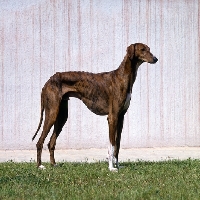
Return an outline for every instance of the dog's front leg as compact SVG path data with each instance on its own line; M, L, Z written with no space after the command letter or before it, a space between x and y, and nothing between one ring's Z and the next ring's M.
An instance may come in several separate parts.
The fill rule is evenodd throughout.
M116 143L117 126L118 118L114 115L110 115L108 116L109 132L109 140L110 142L108 150L109 157L108 155L109 166L109 170L112 171L118 171L118 167L117 169L115 166L117 162L117 160L115 156L114 155Z
M119 170L118 156L120 147L121 134L123 127L124 116L125 112L124 112L120 114L118 118L117 129L116 140L116 144L115 149L114 156L116 159L116 166Z

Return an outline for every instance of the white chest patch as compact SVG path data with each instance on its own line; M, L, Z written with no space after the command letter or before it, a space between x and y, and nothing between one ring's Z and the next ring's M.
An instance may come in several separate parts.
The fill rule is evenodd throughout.
M130 104L131 97L131 93L127 93L127 95L125 103L123 109L124 110L128 109L128 108Z

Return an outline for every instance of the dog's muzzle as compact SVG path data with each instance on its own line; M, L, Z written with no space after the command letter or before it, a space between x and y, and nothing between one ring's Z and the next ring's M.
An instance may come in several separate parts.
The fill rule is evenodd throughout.
M153 59L153 63L156 63L158 60L154 55Z

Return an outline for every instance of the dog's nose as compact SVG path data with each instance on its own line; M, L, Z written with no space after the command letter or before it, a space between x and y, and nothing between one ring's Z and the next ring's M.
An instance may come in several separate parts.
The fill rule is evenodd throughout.
M154 55L153 60L155 64L158 60Z

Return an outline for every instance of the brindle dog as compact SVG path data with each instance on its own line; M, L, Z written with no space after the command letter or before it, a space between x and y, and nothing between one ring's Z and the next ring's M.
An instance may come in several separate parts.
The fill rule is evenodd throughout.
M83 101L90 111L98 115L108 115L109 135L110 144L108 149L109 157L109 167L110 171L118 171L118 155L120 147L121 132L122 132L124 116L129 106L131 97L133 83L135 82L138 68L143 62L147 62L153 64L159 60L150 52L150 49L146 44L136 43L127 47L127 52L120 66L115 71L93 74L95 73L79 72L68 72L56 73L47 81L42 90L41 97L41 115L38 128L32 139L33 141L41 126L43 119L43 113L45 109L45 119L42 133L37 143L37 165L40 169L45 167L41 165L41 155L44 141L52 126L54 125L53 133L48 144L50 155L50 161L52 165L55 165L54 152L57 138L59 135L68 117L68 103L69 97L76 97Z

